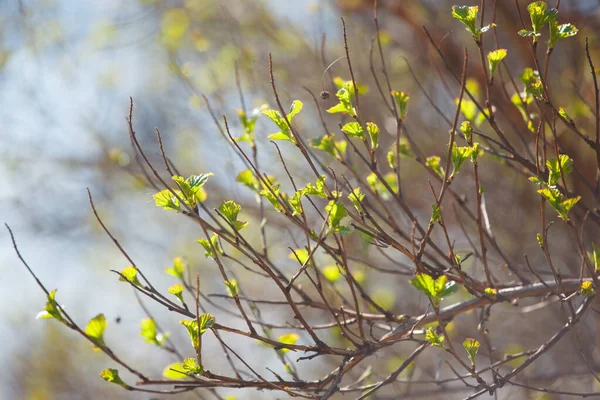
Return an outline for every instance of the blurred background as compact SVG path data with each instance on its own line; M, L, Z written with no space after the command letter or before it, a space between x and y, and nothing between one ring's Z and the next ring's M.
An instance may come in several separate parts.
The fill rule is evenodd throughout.
M284 106L296 98L305 101L305 111L295 120L308 137L320 135L315 102L306 89L315 94L322 110L334 104L332 77L350 78L343 59L326 71L327 66L344 54L340 16L347 20L349 44L358 80L371 88L361 101L362 112L385 129L384 143L391 143L395 128L374 88L368 57L375 31L371 0L240 1L236 0L4 0L0 5L0 216L13 230L23 256L49 289L58 288L58 299L81 324L103 311L109 322L106 339L112 349L133 365L144 365L144 373L158 378L171 355L144 343L139 334L139 321L145 317L128 285L119 282L110 269L120 270L129 265L93 219L85 188L89 188L102 219L153 283L162 291L175 282L165 278L164 269L172 264L174 257L183 257L194 272L200 271L204 291L226 294L220 278L195 240L201 233L183 217L156 208L145 180L133 157L126 122L130 95L134 100L134 125L142 144L157 166L160 161L154 128L160 128L167 152L184 176L213 171L207 189L211 208L230 198L251 208L254 198L234 180L243 167L213 122L202 95L207 97L216 116L228 115L236 137L241 133L235 110L251 110L264 104L275 105L269 82L267 56L272 53L279 92ZM18 261L6 230L0 234L1 348L0 399L145 399L153 396L126 392L99 379L98 371L115 366L83 340L54 321L34 319L45 303L45 296ZM457 87L430 45L421 25L426 25L447 56L454 71L461 69L463 47L476 54L468 33L449 15L453 1L414 0L380 2L381 37L393 88L411 94L409 129L425 154L444 153L449 126L430 105L408 68L407 59L421 84L446 116L452 116ZM525 252L533 262L544 260L534 237L538 228L536 193L525 179L499 162L486 160L482 178L498 240L507 255L520 263ZM570 116L590 131L589 75L583 50L584 36L588 36L597 67L599 63L600 1L562 0L559 20L576 24L581 34L556 49L549 74ZM531 64L528 49L516 32L520 29L513 2L499 1L497 6L500 46L510 49L506 65L516 74ZM423 311L406 285L372 274L367 288L386 307L398 312ZM407 179L406 199L421 219L428 220L432 202L423 169L407 163L402 172ZM595 180L595 159L581 142L565 134L560 142L574 157L582 175ZM498 340L499 351L515 352L540 344L533 327ZM262 117L257 126L262 166L277 162L278 157L266 138L275 128ZM155 308L156 316L177 344L190 347L176 317ZM274 351L268 349L246 350L260 366L282 370ZM565 269L579 268L568 240L558 240L556 256ZM547 382L567 373L568 365L550 357L544 365ZM388 358L374 361L382 377L402 360L402 348ZM225 390L218 395L257 399L286 396ZM533 316L513 316L507 307L503 322L495 321L499 330ZM292 150L282 149L300 176L305 167ZM284 241L273 252L293 269ZM523 121L516 110L504 117L522 129ZM424 366L415 372L433 380L436 368ZM481 69L474 63L469 76L482 85ZM323 374L337 366L325 362L312 373ZM595 337L583 337L595 357ZM215 370L219 370L220 350L214 349ZM318 93L331 90L331 99L321 100ZM270 310L265 317L277 322L279 314ZM261 294L261 287L247 287L248 292ZM241 321L224 319L231 325L243 327ZM246 219L257 223L258 218L246 214ZM274 227L273 234L284 231L284 227ZM409 390L426 392L426 386ZM122 375L129 384L136 379ZM236 84L236 71L243 97Z

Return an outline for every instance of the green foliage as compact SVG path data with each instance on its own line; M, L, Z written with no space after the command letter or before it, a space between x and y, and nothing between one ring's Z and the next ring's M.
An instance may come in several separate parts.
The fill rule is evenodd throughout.
M156 206L161 207L166 210L170 210L181 211L181 206L179 198L183 199L186 204L193 208L200 202L203 202L206 198L206 193L203 188L209 177L214 175L211 173L208 173L200 175L193 175L186 179L180 176L173 176L172 178L176 183L180 190L171 192L168 188L157 193L153 196L155 201Z
M380 180L375 173L371 173L365 178L370 187L382 197L382 199L387 200L391 198L391 194L385 186ZM398 187L397 177L395 173L391 172L383 176L383 178L386 183L391 189L393 193L397 193Z
M368 131L371 142L371 146L374 150L378 148L380 131L379 127L375 124L371 122L366 123L367 127L367 131Z
M211 173L207 173L200 175L193 175L185 179L180 176L173 176L172 179L176 182L180 189L184 200L187 204L193 208L199 203L204 201L206 198L206 193L203 188L209 177L214 175Z
M166 189L157 193L153 196L155 203L157 207L163 207L164 210L170 210L181 211L179 199L170 192L172 191Z
M473 146L458 147L454 141L451 154L451 159L453 167L453 170L450 176L451 178L455 176L459 171L462 166L466 160L471 159L472 163L476 163L479 152L479 147L478 143L474 143Z
M541 187L537 192L556 210L559 215L565 222L569 220L568 214L572 207L580 200L581 196L577 196L572 198L566 198L555 185L559 180L561 176L561 171L566 176L572 172L574 167L572 159L566 155L560 154L558 158L554 158L547 160L546 165L548 172L548 181L544 182L540 178L533 176L529 178L530 181Z
M233 297L238 297L239 293L239 288L238 283L236 279L232 279L230 280L225 280L224 282L228 290L230 296Z
M593 259L595 270L596 271L600 271L600 247L598 246L594 243L592 243L593 249Z
M294 345L299 339L299 335L298 335L294 333L290 333L282 335L278 338L278 342L288 345ZM277 350L284 354L290 351L286 348L280 348L282 349Z
M476 357L480 347L480 343L475 339L471 338L464 339L463 346L467 354L473 368L475 368L475 363Z
M251 170L245 170L241 172L240 172L236 178L236 181L241 183L252 190L252 191L257 192L259 191L260 187L259 181L257 180Z
M489 287L485 289L485 293L490 299L495 300L496 300L498 291L494 288Z
M333 157L339 160L343 160L345 156L347 147L347 142L344 140L335 141L333 132L331 134L311 139L310 143L311 147L324 151Z
M595 295L595 290L592 281L584 281L581 283L580 290L580 294L585 297L590 297Z
M529 4L527 8L529 13L532 25L532 29L531 31L523 29L518 32L520 36L533 37L534 43L541 34L540 31L545 25L551 21L555 21L558 14L558 10L554 8L549 9L544 1L536 1Z
M352 116L352 117L356 117L356 111L352 104L352 99L354 95L354 89L353 85L351 81L347 81L336 93L339 103L328 109L327 112L332 114L337 113L346 113Z
M548 202L557 212L560 218L564 220L565 222L569 220L568 214L572 207L580 200L581 196L565 199L564 197L558 189L551 187L547 187L538 190L538 193L544 197Z
M178 298L179 301L184 305L183 292L184 287L180 284L174 284L168 288L168 292Z
M520 80L522 81L525 86L526 93L533 95L536 99L541 100L543 99L543 91L544 93L543 85L539 76L539 72L535 71L531 68L525 68L523 72L520 76Z
M406 93L393 90L391 93L392 97L393 97L396 104L398 115L398 119L402 120L406 117L407 113L407 105L410 98Z
M215 259L215 250L218 255L222 255L223 251L219 245L218 236L216 233L211 236L210 241L205 239L198 239L197 242L200 243L205 250L205 257Z
M349 88L351 94L351 98L353 98L354 94L354 86L352 81L351 80L347 81L344 81L344 79L338 76L337 76L333 78L333 82L336 87L338 90L346 86L347 84L348 90ZM359 95L362 95L367 94L369 90L368 86L361 84L357 82L356 87Z
M104 314L100 313L89 321L84 330L84 332L95 344L94 350L98 351L106 347L104 340L104 333L107 327L107 323Z
M560 40L575 36L578 32L578 29L573 25L569 23L558 25L557 20L552 20L549 24L549 37L548 46L551 48L555 47L556 43Z
M418 290L422 292L429 297L435 307L438 307L442 299L449 296L457 291L458 287L455 282L451 281L449 282L446 276L442 275L435 279L429 275L424 273L419 273L409 282Z
M443 343L445 339L446 338L442 335L438 335L433 328L429 327L426 331L426 339L430 344L431 345L435 347L445 348L445 347Z
M148 318L141 321L140 326L141 330L139 335L145 338L146 343L153 344L163 348L165 340L169 337L169 333L159 333L155 322L152 318Z
M303 188L300 191L303 196L315 196L323 198L327 198L327 194L325 192L325 187L324 182L326 178L325 175L321 175L317 180L315 184L309 183Z
M190 374L200 375L203 374L204 370L202 365L198 365L196 359L192 358L186 358L182 363L181 365L184 371Z
M459 128L464 137L467 142L470 142L472 138L473 130L472 126L470 121L463 121L461 124L460 128Z
M121 281L126 281L131 283L136 286L140 287L142 286L137 277L137 270L138 269L133 266L129 266L125 268L119 273L122 275L119 279Z
M116 384L126 389L130 388L129 387L120 377L117 369L106 369L102 371L101 371L99 375L104 380L108 382Z
M431 169L439 176L444 179L445 174L444 170L441 166L441 158L438 156L428 156L425 161L425 165Z
M64 324L68 326L68 323L63 316L61 312L55 299L55 296L57 291L56 289L52 291L47 295L47 302L44 310L37 314L36 318L41 319L55 319Z
M326 279L331 282L335 282L340 279L342 275L341 274L339 269L337 265L330 265L323 268L322 272Z
M280 140L289 141L296 145L296 140L291 129L291 124L294 117L297 114L303 109L303 103L299 100L294 100L287 115L287 120L283 117L279 111L270 109L264 110L261 112L268 117L280 130L279 132L269 135L268 138L274 140Z
M347 215L347 211L344 206L344 205L332 199L328 204L325 209L329 216L329 222L328 220L329 228L326 234L327 235L334 232L338 232L344 234L351 232L349 228L340 224L341 220Z
M452 6L452 16L464 24L466 28L466 30L470 32L475 40L475 41L479 41L481 34L487 32L493 25L488 25L481 28L477 27L478 6Z
M252 111L251 115L247 115L243 110L237 110L239 120L241 124L244 131L243 135L235 139L238 142L246 142L250 143L253 148L255 145L256 139L254 134L256 122L258 120L260 113L269 107L266 104Z
M358 138L363 141L366 141L366 138L363 127L357 122L349 122L342 127L342 131L348 135L349 137L353 137Z
M174 380L178 380L187 378L189 376L184 372L186 372L182 364L177 362L171 364L164 368L163 373L162 372L163 377Z
M201 336L209 329L213 326L215 322L215 318L210 314L206 313L199 316L198 320L181 320L179 321L187 330L195 350L198 351L198 341L200 336Z
M180 257L175 257L173 261L173 263L172 267L166 268L165 271L166 273L175 277L183 281L184 279L184 274L186 270L186 266L182 258Z
M505 58L507 54L507 50L505 49L500 49L493 51L489 52L487 56L489 68L490 76L490 80L494 75L496 70L500 62Z
M561 170L565 177L566 176L573 172L573 160L569 156L564 154L560 154L558 158L554 158L546 160L546 166L548 170L549 175L548 180L548 185L552 186L556 184L559 180L561 176Z
M258 193L268 200L270 204L274 207L276 211L281 212L285 211L284 207L280 201L279 196L285 197L283 193L281 195L280 184L273 180L270 180L266 182L261 181L262 190Z
M432 205L432 215L430 221L432 223L437 223L441 222L441 208L437 205Z
M227 220L232 227L237 231L242 229L247 226L248 222L239 221L238 218L239 211L241 210L241 206L233 201L225 201L219 206L219 210L221 213Z
M348 196L348 198L352 203L355 208L358 212L362 212L362 208L361 203L366 195L362 192L360 187L356 187L358 188L353 189Z

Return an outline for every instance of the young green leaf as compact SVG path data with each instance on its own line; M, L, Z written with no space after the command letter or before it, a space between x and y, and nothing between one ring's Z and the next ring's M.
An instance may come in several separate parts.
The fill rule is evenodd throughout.
M326 178L326 175L321 175L317 180L315 184L309 183L303 188L300 191L303 196L317 196L322 198L326 198L328 197L325 191L325 187L324 182Z
M489 287L485 289L485 294L491 299L496 301L498 290L494 288Z
M174 284L168 288L168 292L177 297L182 304L184 304L183 293L183 291L184 287L180 284Z
M355 208L358 212L362 212L362 208L361 203L363 200L365 196L365 194L361 192L361 187L356 187L358 188L353 189L348 196L348 199L351 201Z
M232 279L230 280L225 280L224 282L228 290L230 296L234 298L238 296L239 292L239 290L238 283L236 279Z
M464 162L472 157L476 157L479 149L475 146L458 147L454 141L452 149L451 156L453 170L450 176L451 178L455 176L459 171Z
M593 259L594 263L595 271L600 271L600 247L593 243L592 242L593 250Z
M211 173L207 173L200 175L193 175L186 179L180 176L176 175L171 178L175 181L180 189L180 192L175 192L181 197L182 197L186 204L190 205L191 207L195 207L198 202L203 202L207 194L202 190L209 177L214 175Z
M398 114L398 118L401 120L405 119L407 112L407 105L410 98L406 93L393 90L391 94L396 104Z
M435 347L445 348L444 343L443 345L444 339L445 339L443 335L438 335L433 328L429 327L426 331L426 339L430 344L431 345Z
M452 6L452 17L458 20L464 24L466 28L475 38L479 37L480 33L476 25L477 24L478 6Z
M167 366L163 371L163 377L174 380L178 380L188 378L188 375L185 374L186 371L181 363L176 362Z
M154 344L160 347L163 347L165 341L169 335L168 333L163 333L165 334L159 332L155 322L152 318L148 318L141 321L140 325L141 329L140 334L145 339L146 343Z
M37 314L36 319L51 319L53 318L66 325L68 325L67 321L63 317L61 312L55 299L55 294L56 296L57 288L48 294L47 299L46 305L44 310Z
M107 324L104 314L100 313L89 321L84 330L85 333L95 344L94 350L98 351L102 347L106 347L103 336L106 328Z
M409 281L416 289L422 292L430 298L434 306L438 307L442 299L456 292L458 288L455 282L448 282L446 276L442 275L435 279L429 275L424 273L419 273L415 277Z
M499 64L506 56L507 54L507 50L505 49L497 49L499 50L492 51L488 53L487 57L489 66L490 78L491 79L492 79Z
M560 218L566 222L569 220L568 215L571 208L580 200L581 196L573 197L575 198L564 199L564 197L559 190L553 187L545 187L536 191L545 198L548 202L558 213Z
M430 221L432 224L441 222L441 208L437 205L433 204L435 205L432 205L432 215Z
M203 367L202 365L198 365L196 359L192 358L188 358L183 361L181 365L184 371L190 374L200 375L204 373Z
M327 110L328 113L346 113L356 118L356 111L352 104L352 100L354 91L353 86L351 81L344 83L344 86L339 89L336 93L339 103L335 105Z
M546 165L548 169L549 173L548 181L548 185L553 186L558 182L561 176L561 170L565 177L570 174L573 170L573 160L569 156L564 154L560 154L558 158L553 158L546 161Z
M311 139L310 143L311 147L324 151L329 154L333 157L339 160L343 160L346 153L347 143L345 140L335 141L333 132L332 134Z
M248 223L243 221L239 221L238 218L239 211L241 210L241 206L233 201L225 201L219 206L219 210L236 231L243 229Z
M102 371L101 371L99 375L104 380L108 382L116 384L126 389L129 389L129 385L126 384L119 376L118 370L116 369L106 369Z
M347 81L338 76L337 76L333 78L333 82L337 89L341 89L341 88L346 86L351 93L351 97L353 98L354 94L354 86L352 81L351 80ZM356 88L357 87L359 96L360 95L367 94L369 89L368 86L358 83L357 82Z
M122 275L119 279L119 281L124 281L129 282L136 286L140 287L142 286L137 277L137 270L138 269L133 266L129 266L125 268L119 273Z
M259 182L254 176L254 175L251 170L244 170L237 175L236 180L236 181L241 183L255 192L259 192L258 191L260 187Z
M198 337L205 333L209 329L213 326L215 322L215 318L210 314L202 314L199 318L200 325L198 325L198 321L196 319L192 320L180 320L180 324L184 325L187 330L195 350L198 351Z
M365 142L366 138L363 128L358 122L349 122L342 127L342 131L348 135L350 137L355 137L360 139Z
M380 129L379 128L376 124L369 122L366 123L366 124L369 135L371 142L371 146L374 150L378 148L379 140Z
M469 359L473 368L475 367L475 362L476 356L480 347L480 343L476 340L472 338L468 338L464 340L463 345L464 348L467 353Z
M279 342L288 345L292 345L296 343L298 341L299 337L297 334L293 333L289 333L281 336L278 339ZM286 348L282 348L278 350L281 351L279 352L286 353L290 351Z
M426 158L425 163L426 166L433 170L436 174L442 178L444 178L445 175L444 170L441 166L441 160L439 156L431 156Z
M333 283L337 281L342 276L339 269L337 265L331 265L324 267L322 271L323 274L327 280Z
M197 242L202 245L205 250L205 257L215 259L215 252L220 255L224 253L219 244L218 239L218 234L215 233L211 236L210 241L205 239L198 239ZM214 252L213 250L214 247Z
M461 124L460 128L459 128L464 137L466 141L470 143L472 138L473 130L472 126L470 121L463 121Z
M585 297L590 297L594 295L595 294L595 290L593 286L593 282L591 281L585 281L581 283L580 290L580 294Z
M344 206L344 205L333 200L331 200L325 209L329 216L329 228L327 232L327 236L328 235L333 232L339 232L343 234L349 233L349 228L340 225L341 220L347 215L347 211Z
M172 267L164 269L166 273L175 277L181 280L185 279L184 278L184 274L186 270L186 266L182 258L180 257L175 257L173 261L173 263Z
M296 249L290 253L289 258L297 261L302 265L306 264L309 257L309 253L306 248L300 248Z
M535 71L531 68L525 68L523 72L519 77L525 86L526 93L530 94L539 100L543 100L543 85L539 76L539 72Z
M578 33L578 29L573 25L569 23L558 25L557 20L552 20L549 24L549 32L550 32L548 44L549 48L554 48L558 41L564 39L574 36Z
M165 210L170 210L181 211L180 207L180 203L178 199L172 194L170 190L166 189L161 191L157 193L153 196L155 203L157 207L161 207Z
M548 9L547 4L543 1L536 1L529 4L527 8L529 13L532 24L532 31L528 31L524 32L520 31L519 34L522 36L532 36L535 42L541 34L540 32L543 27L548 23L555 20L558 14L558 10L554 8Z
M280 132L275 133L268 136L269 139L276 140L284 140L289 141L296 144L296 140L293 135L292 131L289 124L291 124L294 116L298 114L302 110L303 106L302 102L298 100L294 100L287 115L287 120L283 117L279 111L270 109L262 111L262 113L268 117L273 123L275 123L280 130Z

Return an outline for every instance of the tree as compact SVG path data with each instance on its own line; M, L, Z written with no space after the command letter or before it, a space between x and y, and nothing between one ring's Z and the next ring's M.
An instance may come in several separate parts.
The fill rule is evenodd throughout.
M183 175L164 149L162 131L156 130L160 160L150 158L136 134L134 104L131 100L126 124L138 167L154 190L155 205L197 225L197 247L220 275L221 286L202 289L201 277L179 256L165 272L173 279L166 291L148 277L146 268L137 264L104 221L89 192L90 205L99 224L130 264L114 272L141 299L148 300L181 320L168 330L188 332L188 345L176 344L140 300L147 317L141 323L141 337L149 344L174 355L177 362L164 366L163 377L152 377L116 353L106 338L107 318L101 312L84 325L77 322L37 277L14 245L20 258L48 298L40 317L54 319L85 338L118 366L100 372L101 378L131 391L158 393L210 392L220 399L219 389L240 388L278 392L309 398L328 398L342 392L359 398L405 390L399 383L417 382L417 372L430 376L425 380L444 397L451 390L470 399L516 387L559 395L590 396L596 392L552 388L544 380L585 371L596 378L588 350L594 341L581 339L596 290L600 251L590 239L598 230L598 177L591 181L585 171L600 168L600 132L597 72L585 38L586 83L579 95L589 111L574 116L559 80L549 73L555 48L577 36L578 30L572 23L559 22L559 10L537 0L526 7L531 23L517 33L530 53L519 60L530 66L516 74L506 63L513 51L496 45L503 27L493 20L484 26L484 6L455 6L446 14L466 29L471 42L463 52L460 71L429 32L425 32L446 73L442 77L452 100L441 106L442 91L431 96L410 68L420 91L412 95L394 85L376 12L369 68L374 85L370 90L357 76L356 62L365 54L353 53L347 39L352 26L342 19L344 54L327 65L323 76L340 64L346 65L345 77L330 76L334 89L318 94L307 88L309 102L293 99L288 106L278 87L276 53L267 57L273 105L247 110L240 83L241 108L235 117L215 114L208 98L202 95L217 130L239 159L236 181L243 190L236 198L211 192L211 183L220 178L218 168ZM580 368L525 379L525 372L551 354L568 334L576 344L566 353ZM441 119L444 143L432 143L410 124L413 114L418 120ZM515 255L511 237L515 223L507 219L514 214L532 246L524 257ZM252 352L274 352L281 368L259 366ZM186 17L175 9L165 21L176 21L168 38L177 38ZM544 307L544 327L533 320L517 324L521 314L537 312ZM319 135L302 128L301 119L312 119L323 129ZM269 122L268 144L256 130L259 119ZM259 152L271 153L275 162L259 163ZM373 99L386 116L372 115ZM569 240L568 254L557 255L559 249ZM215 364L228 366L227 372L215 372ZM513 187L523 188L519 198L509 191ZM511 350L505 335L521 347ZM537 56L542 45L547 49L543 59ZM431 360L447 360L447 369ZM534 220L540 232L530 235ZM469 78L475 68L479 81ZM280 317L275 324L266 315Z

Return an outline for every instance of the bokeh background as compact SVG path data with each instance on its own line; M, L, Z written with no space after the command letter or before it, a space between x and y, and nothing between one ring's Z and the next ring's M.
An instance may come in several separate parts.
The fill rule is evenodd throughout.
M305 133L318 129L314 102L303 87L317 94L323 90L335 91L331 76L349 78L344 59L325 72L325 68L343 54L340 15L346 19L357 80L371 87L362 104L363 112L393 133L394 128L375 90L368 66L374 30L371 0L240 1L236 0L7 0L0 2L0 219L12 227L23 255L49 289L58 288L58 299L81 324L102 311L109 320L107 343L133 365L146 365L145 373L158 377L171 358L139 338L139 321L145 317L128 285L120 283L110 269L122 270L128 263L95 223L85 188L90 189L101 217L148 276L163 291L172 283L163 272L176 256L184 257L194 272L201 272L203 289L210 293L226 293L220 278L195 241L199 233L196 226L177 215L155 208L149 188L135 163L125 120L130 96L135 100L134 124L144 147L155 162L160 162L154 128L161 130L166 151L184 175L211 171L217 176L207 185L211 207L230 197L243 204L252 204L253 197L233 181L242 166L217 129L201 96L207 95L216 115L228 114L237 132L236 109L251 110L265 103L274 105L267 69L267 55L271 52L283 104L302 98L306 108L296 121ZM99 379L98 371L115 365L79 337L51 321L34 319L45 303L44 295L17 260L6 231L0 234L1 347L0 399L44 399L153 398L148 395L128 393ZM421 26L426 24L449 58L454 71L459 71L465 44L475 54L467 33L450 16L451 1L380 1L382 39L394 88L411 93L411 114L407 125L425 152L442 154L449 126L429 105L408 69L407 59L421 82L445 115L452 115L456 87L430 46ZM496 236L509 256L519 258L526 252L534 262L542 259L534 237L538 229L536 194L527 183L514 180L519 174L490 161L483 176L493 224L500 225ZM557 48L550 73L557 91L565 91L562 101L573 118L590 118L585 89L588 79L582 44L587 35L599 66L600 1L562 0L560 18L581 28L570 44ZM497 1L499 40L509 51L507 65L516 73L529 65L528 49L516 34L519 29L512 1ZM373 275L368 289L383 303L401 312L422 310L407 287ZM431 202L423 170L409 164L403 171L409 182L406 198L419 216L428 220ZM508 323L521 323L532 316L518 316L496 326L508 333L497 345L514 352L539 344L535 328L513 338ZM582 174L595 178L594 160L582 144L565 136L560 143L578 155ZM265 139L274 128L260 118L257 131L263 142L259 160L264 165L277 162L276 154ZM186 334L177 324L178 318L153 310L175 342L188 345ZM273 351L246 349L259 365L282 369ZM558 240L556 256L568 267L573 260L569 240ZM561 376L566 365L551 357L544 363L549 381ZM286 396L228 390L219 395L259 399ZM374 361L382 373L398 364L402 351L392 357ZM300 175L304 167L292 151L283 151ZM474 63L470 76L481 83L481 71ZM285 260L289 243L274 251ZM236 69L244 96L242 104L236 85ZM324 373L336 366L325 362L316 372ZM418 372L431 379L435 367ZM272 310L265 315L275 321L281 315ZM261 287L247 287L250 293L261 293ZM584 341L593 347L596 339L587 336ZM331 105L332 99L320 103L323 109ZM518 112L512 122L523 125ZM218 348L213 355L218 370ZM273 234L285 228L274 226Z

